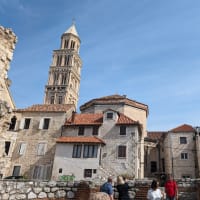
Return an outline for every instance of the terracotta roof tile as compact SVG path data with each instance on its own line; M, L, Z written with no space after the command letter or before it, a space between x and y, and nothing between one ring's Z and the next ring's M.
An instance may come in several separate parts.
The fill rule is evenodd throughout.
M99 113L86 113L80 114L74 113L76 114L72 115L72 118L66 121L65 125L101 125L103 122L103 114Z
M18 109L15 111L24 112L65 112L74 107L74 105L72 104L35 104L37 105L33 105L29 107L22 109Z
M193 127L190 125L184 124L182 125L181 125L169 131L170 132L175 132L173 133L180 132L194 132L195 131Z
M148 106L142 103L137 102L137 101L126 98L126 97L124 94L123 96L115 94L116 95L112 95L99 98L93 99L89 101L81 106L80 105L80 109L81 111L87 108L96 104L125 104L141 109L145 110L148 116Z
M65 124L66 125L101 125L103 122L103 113L87 113L77 114L76 112L73 116L72 114L72 118L66 121ZM117 113L119 114L119 116L118 120L116 124L137 124L139 123L133 120L121 113Z
M158 131L150 131L152 132L147 132L147 138L154 140L158 140L162 139L162 138L167 132L162 131L164 132Z
M118 124L139 124L139 122L133 120L121 113L119 113L119 117L117 123Z
M101 139L97 137L91 136L65 136L67 137L62 137L58 138L56 142L59 143L92 143L105 144L105 142Z

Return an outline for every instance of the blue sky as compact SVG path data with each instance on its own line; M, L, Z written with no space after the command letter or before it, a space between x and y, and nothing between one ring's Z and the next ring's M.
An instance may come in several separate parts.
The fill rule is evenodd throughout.
M72 0L0 0L0 25L12 29L18 37L13 59L9 73L9 77L12 81L11 91L17 108L23 108L35 104L43 104L44 90L48 77L48 72L52 59L52 51L60 48L60 36L72 25L72 18L76 19L76 27L81 40L80 56L83 62L80 87L79 106L92 99L114 94L127 95L127 97L145 104L149 105L149 113L147 126L149 131L166 131L185 123L195 126L200 126L200 30L200 1L194 0L170 0L166 1L156 0Z

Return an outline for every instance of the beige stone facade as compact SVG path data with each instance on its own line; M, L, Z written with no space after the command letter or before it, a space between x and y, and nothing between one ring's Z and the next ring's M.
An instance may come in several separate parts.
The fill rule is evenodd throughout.
M53 55L52 63L50 67L49 74L48 82L45 88L45 92L44 103L47 104L73 104L77 105L79 95L80 79L81 72L82 62L79 56L80 42L79 36L77 32L74 23L66 32L62 34L61 41L60 49L54 50Z
M0 177L7 173L11 164L11 158L15 143L15 142L17 135L16 133L12 131L8 131L9 125L12 109L14 109L15 105L9 90L10 83L11 83L9 79L8 78L8 72L10 67L10 63L12 59L13 55L13 50L14 52L16 41L17 43L17 38L16 36L11 29L5 28L1 26L0 27Z
M60 138L56 146L56 152L54 161L53 176L54 179L58 180L59 176L75 174L76 180L81 180L86 178L93 179L101 179L105 180L109 176L117 177L115 176L125 174L130 177L141 178L141 145L140 147L142 133L141 126L138 122L133 120L121 113L112 109L107 109L100 113L89 113L75 114L70 121L65 123L63 130L63 134L64 138ZM94 137L101 139L104 145L99 145ZM94 156L93 154L95 150L96 154Z
M12 156L12 162L9 172L4 176L13 175L21 175L27 178L32 179L50 179L54 156L56 139L61 136L62 132L62 126L67 118L71 116L75 109L74 105L57 105L34 105L25 109L20 109L16 110L13 114L16 118L16 124L13 128L17 135L16 143L14 149Z

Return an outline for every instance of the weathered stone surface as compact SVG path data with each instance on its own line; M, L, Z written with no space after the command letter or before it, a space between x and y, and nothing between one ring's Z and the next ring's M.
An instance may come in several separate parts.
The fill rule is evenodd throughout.
M44 192L50 192L50 187L44 187Z
M67 197L70 198L74 198L75 195L74 192L70 191L67 192Z
M51 192L55 192L60 188L56 187L52 187L51 190Z
M48 195L44 192L40 192L38 196L38 198L46 198L47 196Z
M54 198L55 197L54 193L50 192L49 194L48 192L48 198Z
M2 199L4 200L5 199L9 199L9 195L10 194L6 193L2 195Z
M101 192L97 192L95 193L91 193L90 196L89 200L110 200L110 198L108 194Z
M15 196L17 200L26 199L26 195L24 194L19 194Z
M33 188L34 193L39 194L42 190L42 188L36 187L37 188Z
M66 196L66 192L63 190L59 190L61 191L57 191L55 195L56 198L61 198Z
M33 199L37 197L37 195L35 193L31 192L28 194L28 199Z

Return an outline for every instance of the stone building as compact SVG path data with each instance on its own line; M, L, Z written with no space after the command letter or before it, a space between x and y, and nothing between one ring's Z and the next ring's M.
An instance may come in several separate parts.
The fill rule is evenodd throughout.
M17 135L16 133L12 131L8 131L11 114L12 111L15 107L15 105L10 92L9 87L11 83L11 82L8 78L8 72L10 67L10 63L12 59L14 50L15 49L15 45L17 41L17 37L16 36L11 29L5 28L1 26L0 27L0 177L1 177L6 173L10 166L12 153Z
M200 154L199 147L199 131L190 125L184 124L166 132L149 132L145 140L145 177L152 177L164 174L172 174L175 179L186 178L199 178L199 170L200 172L199 163Z
M48 82L46 86L45 91L44 104L73 104L77 105L79 94L80 80L80 76L82 64L81 60L79 56L80 43L80 39L74 24L63 34L62 33L60 49L54 50L53 55L52 63L50 67L49 74Z
M34 105L24 109L18 109L14 111L13 116L16 120L16 122L13 126L13 131L17 132L17 137L14 149L12 156L12 163L10 169L6 175L12 175L17 176L22 175L30 179L50 179L52 169L55 150L56 139L60 137L62 133L62 126L65 122L68 117L71 117L71 115L75 110L75 106L72 104L43 104L41 105Z
M107 109L112 109L121 113L125 115L133 120L138 122L141 126L141 132L140 141L138 145L140 146L139 154L140 160L140 165L138 174L138 178L143 178L144 176L144 139L147 135L147 119L149 111L148 106L142 103L130 99L125 96L127 95L111 95L103 97L99 98L93 99L91 101L87 102L81 106L80 107L81 112L84 113L100 113L106 110Z
M66 122L63 128L62 136L57 140L56 151L54 162L53 177L57 179L63 175L67 175L74 174L79 181L86 178L106 178L110 175L116 176L120 174L126 174L130 177L139 177L140 162L141 158L139 157L141 134L141 124L138 122L131 119L123 114L111 109L107 109L102 113L94 113L74 114L70 120Z

